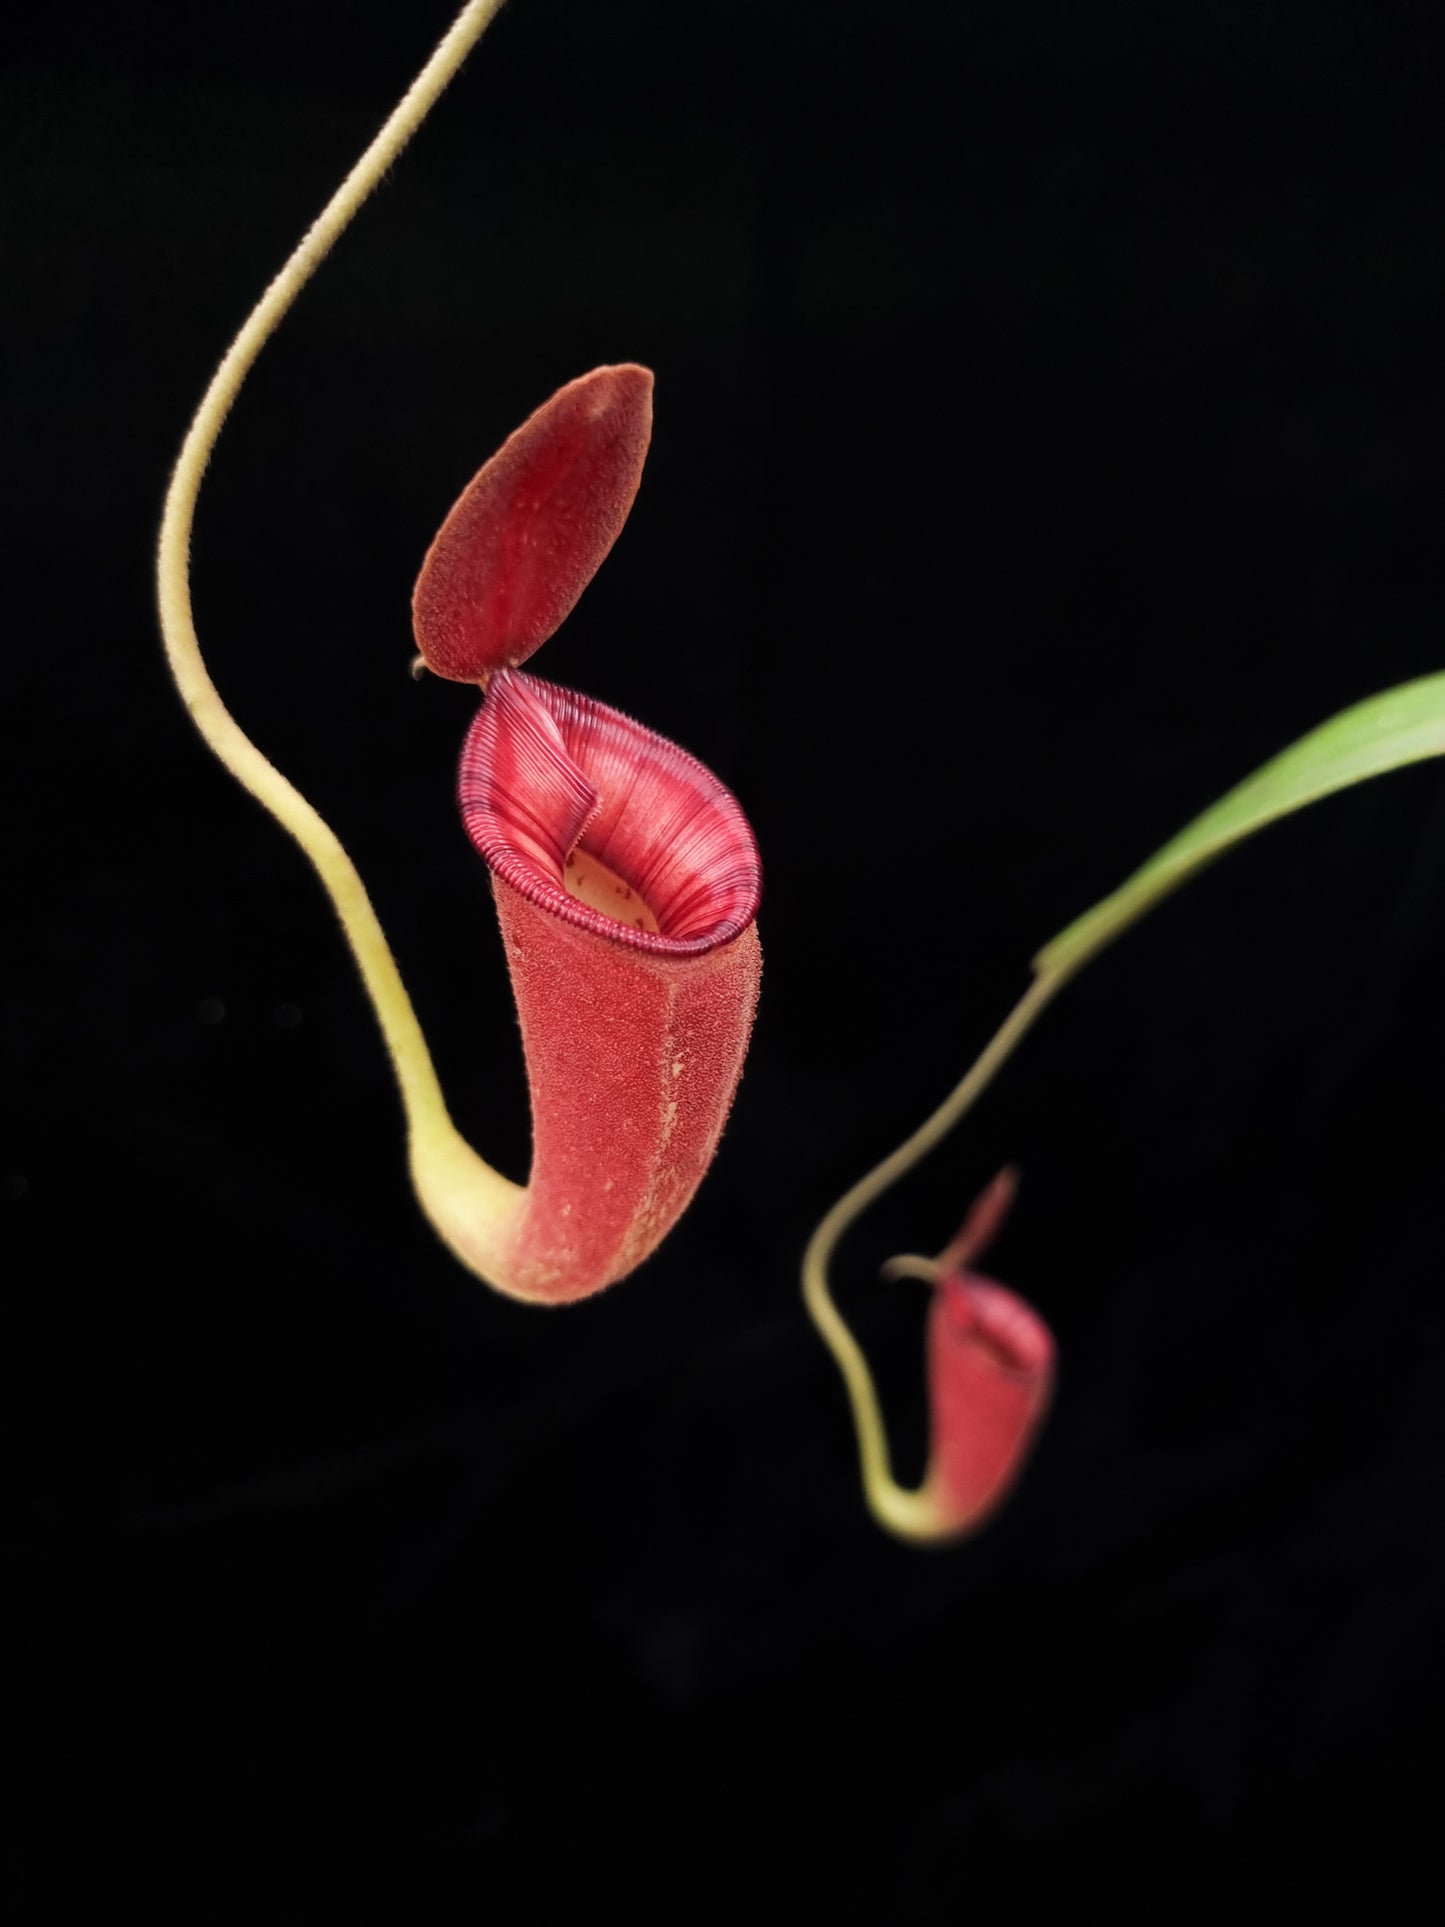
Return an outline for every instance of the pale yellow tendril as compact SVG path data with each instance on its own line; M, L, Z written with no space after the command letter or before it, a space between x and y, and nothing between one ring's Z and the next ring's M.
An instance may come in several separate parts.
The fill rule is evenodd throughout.
M217 757L300 844L321 878L349 941L395 1068L406 1116L412 1176L420 1201L441 1236L467 1266L505 1290L497 1272L504 1231L524 1193L481 1160L452 1125L420 1026L367 892L337 836L311 805L251 742L227 712L204 664L194 624L189 575L190 538L199 488L221 428L259 352L356 213L412 137L502 4L502 0L470 0L410 88L263 295L215 373L185 439L168 491L159 541L157 575L160 618L171 672L195 724Z

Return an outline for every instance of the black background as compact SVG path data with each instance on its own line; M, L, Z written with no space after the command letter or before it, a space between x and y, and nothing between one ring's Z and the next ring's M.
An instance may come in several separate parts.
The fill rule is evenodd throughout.
M1057 1408L1017 1501L976 1543L927 1555L889 1543L862 1512L841 1388L798 1303L797 1256L825 1204L941 1097L1021 990L1031 952L1225 787L1335 708L1441 663L1445 23L1430 0L1196 4L515 0L261 360L225 433L198 512L194 593L212 670L241 722L341 831L374 893L465 1131L514 1176L527 1161L525 1089L487 886L450 801L468 692L410 678L409 585L439 519L476 465L554 386L600 361L641 359L658 373L654 452L626 535L537 670L635 713L701 755L744 799L766 860L764 1004L733 1123L693 1211L636 1278L583 1308L545 1315L495 1298L447 1259L409 1198L385 1058L326 904L297 851L209 758L168 686L151 607L150 556L167 468L209 371L255 297L447 25L449 5L263 0L240 9L80 2L9 27L4 81L7 655L6 1315L24 1607L15 1641L36 1914L87 1872L203 1919L257 1875L271 1920L501 1918L585 1903L687 1921L723 1904L928 1921L1265 1891L1400 1919L1430 1854L1445 1687L1445 1313L1440 1302L1445 806L1438 766L1408 770L1275 829L1174 899L1067 992L973 1118L846 1247L839 1293L878 1362L902 1474L922 1464L921 1299L870 1282L887 1251L937 1247L1006 1156L1026 1182L995 1267L1051 1318L1064 1358Z

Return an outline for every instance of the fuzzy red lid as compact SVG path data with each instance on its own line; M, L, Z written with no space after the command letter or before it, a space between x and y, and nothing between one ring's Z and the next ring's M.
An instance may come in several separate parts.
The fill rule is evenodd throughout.
M427 554L412 597L415 639L428 668L446 679L477 682L525 660L560 626L612 546L635 498L651 434L653 376L640 365L624 364L599 368L565 385L536 411L477 473L447 517Z

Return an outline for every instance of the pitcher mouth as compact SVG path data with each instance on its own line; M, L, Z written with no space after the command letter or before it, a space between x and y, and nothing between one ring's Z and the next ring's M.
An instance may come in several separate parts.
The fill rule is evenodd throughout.
M1011 1290L977 1274L954 1274L941 1281L945 1316L952 1333L982 1355L997 1371L1022 1380L1036 1380L1052 1370L1055 1353L1053 1337L1036 1311Z
M698 956L727 944L755 919L761 892L761 866L752 830L732 793L704 766L672 743L605 704L512 668L495 674L462 750L457 797L468 836L493 872L536 905L613 943L661 956Z

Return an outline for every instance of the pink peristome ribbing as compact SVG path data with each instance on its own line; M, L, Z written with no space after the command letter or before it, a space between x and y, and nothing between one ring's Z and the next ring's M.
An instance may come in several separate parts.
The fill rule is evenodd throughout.
M453 680L482 682L494 671L523 662L564 621L616 539L636 495L651 434L653 378L650 371L632 363L598 368L566 385L535 411L480 470L454 505L427 554L413 594L413 630L424 661L434 673Z
M493 872L556 917L624 947L672 957L704 954L731 940L756 916L761 884L760 861L749 824L732 793L694 757L612 708L522 672L498 673L463 747L457 794L467 832ZM566 857L579 845L629 883L657 918L657 933L627 925L577 902L562 884Z
M968 1269L1000 1229L1017 1189L1017 1172L1005 1168L977 1200L957 1237L943 1254L944 1274L935 1288L928 1319L926 1345L931 1414L931 1449L926 1485L939 1510L942 1530L960 1536L980 1525L1005 1498L1021 1472L1051 1402L1058 1358L1052 1334L1042 1318L1018 1294Z
M627 1274L651 1252L687 1205L713 1156L741 1073L757 999L761 963L755 924L761 873L750 828L731 793L694 758L612 709L517 671L496 675L463 751L458 794L468 833L490 867L523 1038L532 1104L533 1161L524 1204L509 1245L508 1290L537 1301L560 1303L585 1297ZM565 862L575 848L591 854L638 893L658 922L654 932L606 915L573 898L564 887Z

